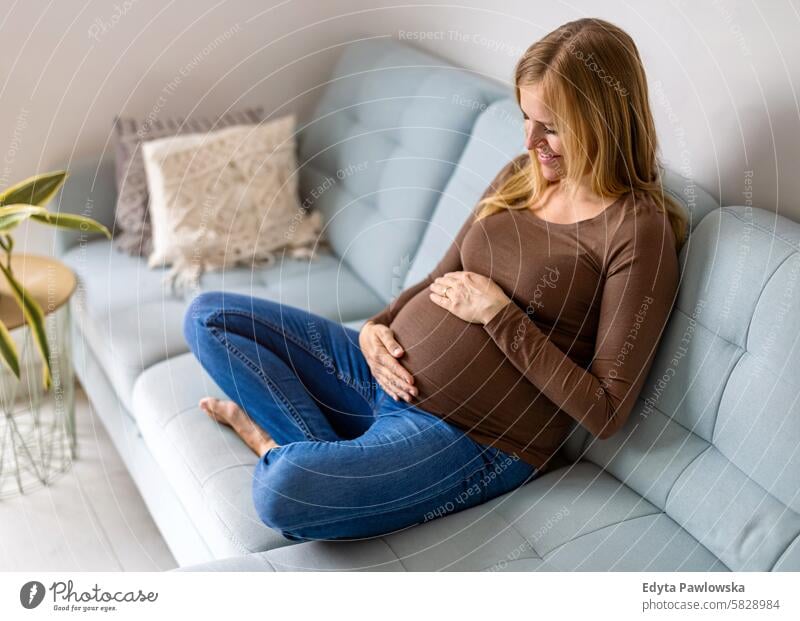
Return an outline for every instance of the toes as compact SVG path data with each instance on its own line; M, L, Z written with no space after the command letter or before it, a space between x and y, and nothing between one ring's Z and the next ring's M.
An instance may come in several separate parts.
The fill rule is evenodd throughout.
M215 414L216 406L215 402L216 400L210 397L206 397L201 399L199 403L199 407L205 411L208 415L214 416Z
M205 397L200 400L199 405L211 418L218 422L230 425L235 425L238 421L243 420L243 411L235 402L228 400L222 401L213 397Z

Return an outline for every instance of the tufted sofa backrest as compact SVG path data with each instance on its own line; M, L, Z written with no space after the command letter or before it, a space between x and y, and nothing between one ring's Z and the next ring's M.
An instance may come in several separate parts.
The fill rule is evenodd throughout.
M298 132L301 199L305 207L321 211L325 224L325 233L334 251L386 302L402 290L402 283L430 217L460 157L479 114L490 103L509 94L509 87L448 63L398 41L382 38L350 43L340 57L309 121Z
M731 206L718 209L702 219L681 253L683 276L678 300L640 399L625 427L611 439L587 441L582 457L606 469L674 519L732 570L766 571L799 566L800 559L800 347L800 224L751 206Z

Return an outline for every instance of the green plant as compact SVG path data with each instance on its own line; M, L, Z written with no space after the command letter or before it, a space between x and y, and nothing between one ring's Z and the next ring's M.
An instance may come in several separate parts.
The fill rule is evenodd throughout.
M44 327L44 313L40 305L26 290L13 274L11 263L14 240L10 232L28 218L53 226L102 233L110 238L111 234L105 226L90 218L78 215L50 212L44 207L60 189L69 174L65 170L33 176L0 192L0 247L5 254L4 259L0 260L0 270L8 283L15 301L22 310L24 318L30 329L43 363L43 383L46 391L51 387L52 380L49 348ZM0 353L4 362L19 380L20 376L19 356L16 345L7 327L0 320Z

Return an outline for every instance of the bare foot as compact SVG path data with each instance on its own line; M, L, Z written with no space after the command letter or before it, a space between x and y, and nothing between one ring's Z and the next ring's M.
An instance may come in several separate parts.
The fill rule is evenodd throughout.
M235 402L228 400L220 400L213 397L203 397L199 403L199 407L215 421L231 427L254 452L261 458L269 449L279 446L272 437L251 419Z

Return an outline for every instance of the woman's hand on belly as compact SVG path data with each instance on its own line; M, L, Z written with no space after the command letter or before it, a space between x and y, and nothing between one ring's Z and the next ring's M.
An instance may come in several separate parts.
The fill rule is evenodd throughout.
M405 353L399 343L395 340L392 330L387 326L368 321L362 328L359 334L359 345L373 375L383 389L397 401L399 397L410 403L412 397L418 395L418 389L413 385L414 378L397 359Z
M502 288L489 278L478 273L465 271L457 271L447 273L435 279L429 287L430 291L429 297L435 303L466 322L485 324L490 320L511 301Z

